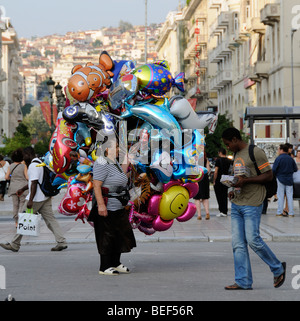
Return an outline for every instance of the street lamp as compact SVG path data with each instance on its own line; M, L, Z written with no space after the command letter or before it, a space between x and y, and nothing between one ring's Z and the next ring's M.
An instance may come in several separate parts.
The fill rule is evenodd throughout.
M54 92L57 100L57 110L58 112L63 110L63 109L66 99L62 91L62 87L63 88L58 82L56 86L55 87L55 83L52 78L53 77L49 77L49 79L46 84L47 84L47 88L50 95L51 116L51 129L53 129L54 131L55 121L53 118L53 96Z
M51 127L52 131L54 129L53 112L53 99L54 87L55 83L52 79L52 77L50 77L46 84L47 84L47 88L50 95L50 99L51 113Z
M65 98L64 93L63 95L62 88L63 88L59 83L58 81L58 84L54 87L55 91L55 94L57 99L57 103L58 111L62 111L65 104L66 99Z
M292 80L291 78L292 84L291 83L292 87L292 105L294 108L294 73L293 56L293 46L294 48L293 44L294 34L298 29L292 29L291 32L291 74Z

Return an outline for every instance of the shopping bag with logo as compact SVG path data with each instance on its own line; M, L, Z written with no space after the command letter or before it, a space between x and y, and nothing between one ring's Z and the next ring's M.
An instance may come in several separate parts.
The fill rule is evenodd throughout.
M38 236L39 234L40 221L41 217L40 215L34 214L32 209L27 209L26 212L18 214L18 220L17 233L23 235Z

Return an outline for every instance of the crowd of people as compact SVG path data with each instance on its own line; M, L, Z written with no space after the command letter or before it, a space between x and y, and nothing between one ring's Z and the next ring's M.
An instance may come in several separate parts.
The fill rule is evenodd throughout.
M278 206L277 215L294 216L293 201L293 185L300 180L299 168L300 162L300 146L295 156L288 144L279 145L278 154L272 168L264 151L257 147L253 148L255 163L251 157L249 144L242 140L240 131L235 128L227 128L222 135L222 140L227 149L234 154L233 160L228 158L226 148L219 149L213 177L213 186L219 209L218 217L228 217L228 199L231 203L231 219L232 241L235 275L235 282L231 285L225 286L225 290L251 290L253 281L248 246L268 265L274 277L273 287L278 288L285 282L286 263L280 261L260 236L260 220L267 194L265 184L272 181L274 174L277 180L277 192ZM124 208L128 201L128 177L127 168L117 162L118 149L107 146L103 156L99 157L93 167L93 205L88 220L93 223L97 248L100 256L99 275L117 275L121 273L130 273L130 269L121 263L121 254L131 251L136 245L135 237ZM57 244L51 251L61 251L67 248L67 242L53 213L51 197L45 197L39 186L44 171L31 162L38 161L31 146L23 150L19 149L12 154L12 164L7 166L0 157L0 170L6 166L5 181L10 181L9 194L13 200L14 218L16 223L18 211L28 208L33 209L33 213L40 213L44 219L47 226L54 235ZM197 210L197 219L201 221L201 202L205 208L205 220L210 220L209 206L210 190L209 176L210 172L210 164L205 154L204 164L207 169L207 173L199 183L199 193L194 197ZM16 252L20 250L22 235L16 234L10 243L0 245L4 249ZM230 174L237 177L231 188L221 183L221 176ZM241 174L241 168L244 168L245 174ZM287 203L284 208L285 197ZM110 191L107 195L105 189Z

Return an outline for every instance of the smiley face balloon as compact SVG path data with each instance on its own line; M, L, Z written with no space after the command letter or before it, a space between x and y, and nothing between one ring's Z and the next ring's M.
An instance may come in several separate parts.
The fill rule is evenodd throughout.
M152 227L157 231L164 231L168 229L172 226L174 218L181 222L187 221L193 217L196 211L196 208L194 204L189 202L189 199L196 195L198 191L199 187L197 183L188 183L184 184L179 180L177 181L171 181L164 185L164 192L160 195L156 195L152 196L149 202L148 207L148 214L156 217L152 222Z

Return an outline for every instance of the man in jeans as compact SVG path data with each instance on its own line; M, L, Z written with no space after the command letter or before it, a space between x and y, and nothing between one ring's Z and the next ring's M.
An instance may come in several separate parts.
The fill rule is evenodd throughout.
M41 183L43 178L43 167L37 167L38 164L33 161L42 162L37 158L35 158L35 153L33 147L28 147L24 149L24 162L28 161L30 164L28 168L28 187L27 185L17 192L18 195L23 192L27 189L29 189L29 193L26 198L27 202L25 202L23 210L26 210L26 208L33 209L33 213L37 213L37 212L41 214L47 226L51 231L54 235L57 245L50 250L53 251L59 251L63 250L67 248L66 241L63 235L60 227L56 219L55 219L52 207L51 197L46 197L40 188L38 183ZM21 245L22 235L16 234L13 238L11 242L6 244L1 243L0 246L5 249L15 252L19 252L18 251Z
M262 175L257 176L254 164L251 160L249 154L249 145L242 140L239 130L235 128L227 128L222 135L223 142L235 155L233 167L235 172L243 166L250 171L250 175L246 177L244 176L237 176L238 180L234 186L238 190L229 192L229 198L232 202L231 211L232 245L233 249L235 273L235 283L224 288L227 290L251 290L253 282L250 259L248 249L248 245L269 267L274 276L273 285L276 288L280 287L285 281L286 262L281 263L262 239L260 235L260 222L264 198L266 194L266 190L263 184L268 181L272 180L272 173L270 165L264 152L258 147L254 147L254 155L259 169Z
M286 144L281 144L279 147L279 156L276 158L272 168L273 172L276 177L277 181L277 195L278 199L277 216L287 216L294 217L293 198L293 175L298 169L296 163L293 158L289 154L289 146ZM285 194L287 201L288 205L289 213L284 211L284 204Z

